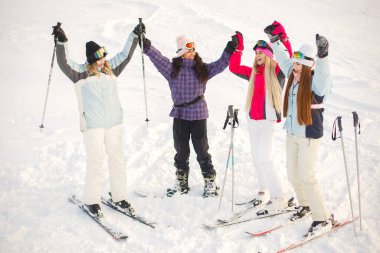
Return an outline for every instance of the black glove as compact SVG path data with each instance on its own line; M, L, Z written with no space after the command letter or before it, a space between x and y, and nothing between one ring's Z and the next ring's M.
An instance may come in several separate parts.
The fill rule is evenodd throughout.
M55 39L56 37L58 41L63 42L69 41L68 40L65 34L65 33L61 27L60 28L60 24L57 25L52 27L53 29L52 35L54 35Z
M325 36L321 36L318 34L316 34L316 43L318 50L317 54L319 58L323 58L329 55L328 54L329 43Z
M135 27L133 31L133 33L139 36L141 36L141 35L146 33L146 31L144 23L141 23L141 27L140 24Z
M144 37L143 38L143 46L144 50L147 49L149 49L151 45L151 41L148 39ZM138 42L140 46L141 48L141 41L140 36Z
M225 50L227 52L230 54L232 54L234 52L238 45L238 38L236 34L230 37L232 38L227 44Z

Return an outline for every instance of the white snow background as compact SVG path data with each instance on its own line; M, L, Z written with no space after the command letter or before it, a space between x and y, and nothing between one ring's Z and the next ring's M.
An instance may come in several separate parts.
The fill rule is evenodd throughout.
M85 61L85 42L92 40L107 47L111 57L122 49L128 35L142 17L147 29L147 36L162 53L170 58L176 55L175 37L181 34L191 35L196 42L198 51L206 63L219 57L231 35L237 30L243 33L245 39L244 64L251 67L254 55L252 48L257 39L267 39L262 30L274 20L280 21L286 29L295 51L303 43L315 43L315 34L320 33L329 39L333 89L325 105L325 135L322 140L317 174L328 209L340 221L351 217L341 141L332 141L330 136L334 119L339 115L343 117L343 130L355 215L359 215L352 111L358 111L362 132L358 134L362 207L363 229L355 238L352 224L306 245L293 252L380 252L379 187L380 165L380 93L379 2L374 0L273 1L179 0L140 1L118 0L109 1L89 0L43 1L14 0L0 2L0 51L1 55L0 116L0 253L41 252L273 252L293 241L305 232L310 224L309 220L273 233L263 238L251 238L244 231L256 232L279 224L287 217L277 217L210 231L203 228L201 224L214 220L218 209L219 199L201 197L203 182L193 150L191 154L190 195L171 198L154 198L174 183L172 120L168 115L172 104L167 83L145 56L149 122L146 127L140 47L136 49L131 61L118 80L121 100L125 111L125 149L128 179L128 198L139 214L158 223L154 230L103 206L106 220L130 237L125 241L115 241L74 205L67 202L71 193L82 197L85 171L85 153L79 126L74 88L70 80L54 65L43 132L40 127L53 49L52 27L58 20L67 34L71 58L80 64ZM208 82L206 96L210 113L208 128L210 147L219 186L223 183L231 129L222 130L228 104L243 109L248 82L235 76L227 69ZM241 109L240 127L235 130L235 201L251 199L258 189L255 172L250 154L246 121ZM286 179L285 160L285 132L280 123L276 126L275 161L291 196L293 191ZM222 209L231 209L231 171L229 169ZM104 195L109 191L108 172L105 166ZM137 197L135 189L145 191L149 196L145 198Z

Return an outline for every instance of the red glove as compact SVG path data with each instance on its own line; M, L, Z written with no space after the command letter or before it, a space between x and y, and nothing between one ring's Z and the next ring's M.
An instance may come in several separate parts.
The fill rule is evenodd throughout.
M236 31L236 36L238 39L238 44L236 50L241 51L245 50L244 49L244 44L243 35L238 31Z
M280 35L280 37L281 41L285 41L287 39L287 35L284 28L279 22L275 21L272 24L274 28L272 34L273 35Z

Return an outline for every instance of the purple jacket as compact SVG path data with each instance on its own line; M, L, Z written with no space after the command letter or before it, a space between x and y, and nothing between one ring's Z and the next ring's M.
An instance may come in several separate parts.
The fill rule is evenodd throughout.
M155 48L152 45L148 48L144 49L144 53L148 56L154 65L163 76L168 80L173 103L177 105L190 102L199 96L204 95L207 86L203 84L197 79L195 70L193 68L195 61L187 59L183 59L180 73L175 79L171 78L172 64L168 58L164 56ZM171 117L187 120L200 120L209 118L207 104L203 97L201 100L186 107L173 107L170 113ZM224 51L221 57L217 61L207 64L205 64L208 71L208 79L209 79L225 70L229 63L230 54L228 52Z

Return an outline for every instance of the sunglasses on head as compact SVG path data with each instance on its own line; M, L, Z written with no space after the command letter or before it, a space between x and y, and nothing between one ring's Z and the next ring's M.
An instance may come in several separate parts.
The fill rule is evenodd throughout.
M296 51L295 53L294 51L293 57L297 59L304 59L314 61L314 59L310 57L304 55L302 52Z
M186 49L190 50L194 49L195 51L195 46L194 42L188 42L190 43L186 43L182 48L178 49L176 53L180 52L182 49Z
M106 57L107 53L106 49L103 47L102 47L94 53L95 58L98 60L104 57Z

